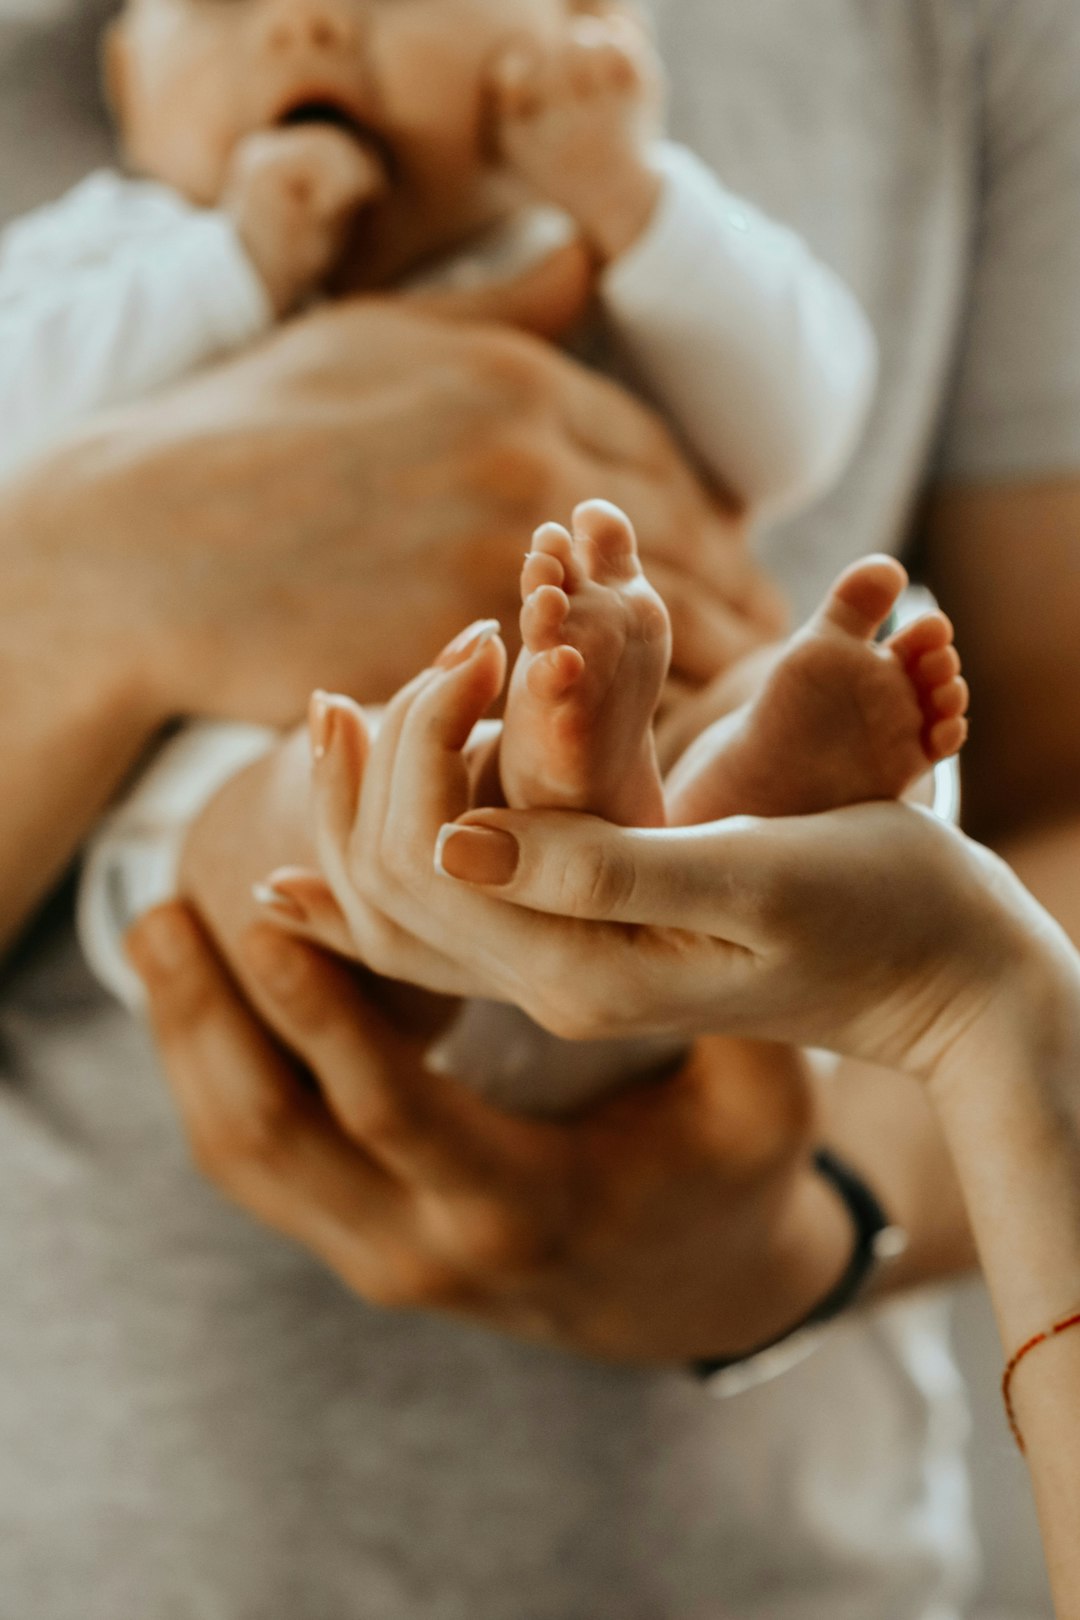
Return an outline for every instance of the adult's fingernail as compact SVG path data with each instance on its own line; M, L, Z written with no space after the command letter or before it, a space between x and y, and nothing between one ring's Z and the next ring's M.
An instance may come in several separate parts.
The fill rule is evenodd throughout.
M310 745L313 761L318 762L324 758L331 744L335 717L335 706L330 696L322 690L313 693L309 706L308 721Z
M291 894L283 891L270 882L259 882L252 886L252 897L262 912L276 915L287 921L304 923L308 922L308 914L300 901Z
M501 627L498 620L490 619L475 622L471 625L446 646L434 661L434 667L445 669L452 669L466 663L479 648L499 633Z
M435 870L455 879L490 887L506 886L513 878L519 863L520 853L518 842L511 834L499 829L448 824L440 830L435 851Z
M195 952L195 940L192 922L184 912L170 905L149 913L138 922L128 935L125 944L127 953L139 974L158 972L164 974L179 971L192 962Z

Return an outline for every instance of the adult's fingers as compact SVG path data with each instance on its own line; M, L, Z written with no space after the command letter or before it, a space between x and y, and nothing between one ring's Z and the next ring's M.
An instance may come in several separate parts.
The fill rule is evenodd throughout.
M350 971L300 941L266 928L255 928L244 942L245 963L259 984L279 1035L317 1078L324 1097L344 1132L365 1154L397 1178L432 1193L452 1196L489 1194L514 1185L519 1164L516 1150L531 1128L493 1110L461 1086L424 1068L423 1043L400 1034L368 1003Z
M472 678L491 679L485 657L488 646L498 636L498 621L486 620L472 624L446 647L432 666L425 670L393 697L383 712L378 733L365 771L359 811L352 839L353 855L377 857L387 823L401 736L412 707L424 691L451 672L465 672L464 688L467 693Z
M461 813L469 805L470 769L464 752L475 728L503 687L506 668L506 652L497 636L477 639L463 664L442 671L413 699L397 733L392 784L384 815L385 853L400 852L407 864L433 849L433 837L442 823Z
M469 802L470 767L463 751L492 688L489 669L486 685L483 664L489 648L480 649L470 666L441 673L412 700L397 737L392 791L386 807L382 841L377 850L373 892L394 920L434 949L468 966L480 986L472 992L501 997L528 1007L543 946L557 951L565 931L553 918L545 929L478 894L468 896L444 883L434 869L433 858L438 829L463 813ZM378 887L382 872L391 878L392 888Z
M401 1194L362 1151L344 1138L242 998L191 911L173 903L145 916L127 937L128 952L147 989L151 1020L167 1076L197 1164L223 1191L262 1220L309 1247L361 1286L366 1260L356 1237L357 1225L368 1224L372 1235L400 1216ZM365 1256L373 1281L379 1268L374 1248Z
M737 818L704 826L675 829L625 829L591 817L558 812L483 811L471 812L441 832L437 859L445 875L479 886L516 905L555 916L701 933L752 950L766 942L762 921L768 899L789 868L794 843L783 822Z
M401 928L380 905L382 869L376 852L388 809L393 763L387 743L400 733L403 713L433 673L429 671L382 716L387 738L377 757L371 758L370 737L362 711L347 699L326 700L312 707L313 772L311 798L313 829L323 876L341 924L338 930L318 926L318 917L327 911L309 880L274 874L269 882L272 898L303 913L306 927L288 930L306 935L366 964L382 976L424 985L428 990L453 997L469 994L472 985L452 960L428 949L421 941ZM368 807L371 853L365 865L371 875L366 891L362 883L364 846L358 835L358 802L362 787ZM363 773L357 764L361 755L370 757L370 767ZM314 897L317 909L309 913L308 904Z

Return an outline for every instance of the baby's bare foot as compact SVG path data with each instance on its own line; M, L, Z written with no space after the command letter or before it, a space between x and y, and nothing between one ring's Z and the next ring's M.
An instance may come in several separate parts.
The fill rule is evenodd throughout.
M664 86L659 61L643 29L627 17L582 16L572 19L563 41L544 54L517 46L495 67L494 92L498 143L502 156L545 200L560 207L575 220L590 247L607 263L625 252L648 227L662 186L648 159L649 147L660 129Z
M652 720L670 662L671 640L667 611L640 569L632 525L618 509L600 500L576 508L572 533L553 523L538 530L523 570L521 623L524 646L513 671L506 707L500 757L502 788L511 808L552 807L588 811L625 825L648 826L663 823L663 796L652 733Z
M906 585L907 575L896 560L875 556L852 566L838 579L819 611L780 653L758 696L702 734L670 776L668 792L668 818L680 824L694 824L738 813L773 816L809 814L863 801L899 797L934 764L958 751L966 738L968 696L948 619L938 611L925 615L880 645L873 640Z

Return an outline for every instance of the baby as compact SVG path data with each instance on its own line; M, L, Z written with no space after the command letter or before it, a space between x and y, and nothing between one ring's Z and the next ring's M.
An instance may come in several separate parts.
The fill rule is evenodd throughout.
M875 384L874 340L852 295L794 236L727 191L689 152L661 140L661 71L643 28L615 6L568 0L130 0L106 37L106 77L129 165L155 183L99 173L65 199L10 228L0 241L0 400L7 404L0 470L28 457L89 411L139 397L217 356L250 344L276 321L322 293L498 275L577 237L595 268L602 313L633 367L719 483L744 504L773 510L801 504L832 483L852 449Z
M595 266L601 315L638 376L716 482L755 516L793 509L826 489L847 461L874 391L875 343L852 295L797 237L730 193L692 154L661 139L662 72L642 25L617 6L558 0L129 0L106 40L107 83L130 167L153 181L97 174L63 201L12 227L0 241L0 401L6 405L0 472L33 455L91 411L137 398L262 335L277 320L324 293L499 276L576 237ZM666 614L630 567L628 543L583 539L576 559L548 530L527 570L526 656L512 689L503 749L503 788L511 803L585 802L622 820L651 822L661 813L649 722L667 654ZM119 943L138 910L170 891L181 827L232 771L272 741L263 731L195 728L168 745L90 857L80 905L84 944L99 975L126 998L139 995ZM623 625L604 680L642 758L626 769L594 690L613 623ZM586 776L617 780L617 792L594 788L556 760L573 732ZM582 612L598 591L615 614Z

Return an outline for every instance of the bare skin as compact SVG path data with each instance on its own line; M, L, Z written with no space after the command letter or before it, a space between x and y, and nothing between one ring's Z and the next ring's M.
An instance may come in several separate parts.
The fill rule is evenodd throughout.
M553 508L567 510L597 487L608 487L636 515L644 547L671 608L680 675L698 684L768 637L777 597L752 564L740 523L723 514L700 488L662 426L642 406L521 332L454 320L456 300L443 294L436 314L371 299L327 308L275 335L257 350L133 410L109 414L0 491L0 560L10 585L0 629L0 664L7 694L0 729L9 789L1 805L0 946L6 946L52 884L158 728L175 714L200 713L286 725L300 717L313 685L334 684L375 699L390 694L415 666L418 638L433 650L476 611L513 611L521 539ZM543 269L508 287L463 297L461 312L471 323L504 320L550 331L553 316L572 313L567 277ZM242 893L273 864L305 857L291 836L306 794L302 767L295 777L296 805L276 840L265 809L255 812L269 844L255 851ZM237 834L223 860L205 847L199 862L211 894L230 887Z
M660 197L661 183L649 160L649 145L660 129L663 99L662 68L641 27L615 12L605 17L583 16L572 20L564 38L544 53L521 45L497 64L494 75L499 152L539 195L568 213L601 263L609 263L628 250L646 230Z
M208 1174L259 1216L319 1250L332 1168L343 1136L380 1156L386 1143L409 1186L409 1210L445 1215L439 1229L457 1257L432 1263L431 1228L389 1232L352 1177L353 1206L342 1250L328 1259L355 1288L409 1307L462 1311L526 1336L541 1332L586 1350L603 1334L609 1355L648 1358L656 1346L656 1301L679 1298L663 1325L672 1357L686 1360L705 1341L716 1354L732 1343L732 1324L768 1315L791 1324L846 1263L851 1240L842 1222L824 1234L831 1207L799 1205L814 1184L798 1154L791 1161L787 1196L759 1203L754 1140L723 1140L711 1101L727 1095L726 1050L698 1057L716 1064L715 1088L669 1086L606 1106L559 1130L561 1167L548 1158L551 1126L514 1120L515 1142L500 1134L505 1116L469 1097L469 1115L416 1111L431 1094L407 1085L410 1061L345 981L293 939L259 962L263 997L276 1003L274 1022L348 1113L349 1125L325 1137L326 1173L311 1173L310 1099L186 917L172 912L148 922L165 930L141 958L151 986L164 1053L196 1153ZM1010 859L1080 940L1080 888L1076 883L1078 740L1069 705L1035 702L1048 689L1072 693L1077 686L1075 531L1080 512L1080 484L956 491L933 508L931 562L979 677L984 720L968 762L973 804L1007 844ZM823 1131L862 1171L913 1240L888 1284L901 1287L967 1270L975 1257L956 1175L925 1093L882 1069L851 1063L831 1093ZM493 991L492 968L512 975L516 957L528 966L531 986L583 1036L604 1030L616 1005L625 1012L629 953L622 954L605 990L564 931L552 951L513 931L486 952L480 927L465 927L461 886L449 895L432 879L430 857L438 816L461 802L455 785L408 830L415 841L411 886L400 867L379 898L391 913L410 885L422 900L429 941L470 970L473 994ZM1069 1367L1079 1341L1067 1337L1048 1353L1065 1359L1029 1372L1016 1391L1031 1445L1060 1431L1060 1413L1076 1407ZM947 871L933 869L926 898L907 914L918 923L913 969L942 945L933 921ZM1075 1561L1075 1511L1051 1479L1045 1501L1067 1511L1056 1555L1064 1571ZM976 1078L981 1108L987 1051L968 1056L954 1043L953 1079ZM972 937L978 948L957 958L964 972L988 960L993 933L979 909ZM431 796L431 766L445 773L446 759L427 728L424 766L410 777ZM843 971L844 991L879 953L862 948ZM806 1115L800 1105L786 1115L792 1143L801 1138ZM616 861L598 899L625 892ZM838 876L850 876L850 831L843 832ZM941 912L948 935L971 897ZM1000 757L1010 792L994 791ZM787 880L805 870L803 861L781 865ZM1059 814L1058 824L1040 831L1041 812ZM647 1218L651 1206L669 1217L662 1229ZM615 924L609 938L625 946L626 931ZM676 966L661 938L658 962ZM873 815L905 815L895 807L878 806ZM554 894L566 863L551 870ZM643 1228L626 1215L645 1210ZM395 1181L386 1194L400 1209Z
M546 806L589 810L625 825L661 825L664 819L663 792L651 726L670 663L671 632L666 608L640 568L633 531L621 512L596 500L575 510L572 533L553 523L538 530L522 574L522 649L511 678L500 750L500 774L507 803L513 807Z
M666 613L639 566L633 529L623 514L605 502L591 502L576 510L572 534L555 524L539 529L522 575L524 645L511 679L500 752L502 787L511 808L577 808L627 826L687 825L736 814L798 815L873 799L901 797L934 763L958 751L966 738L968 693L946 617L928 613L880 646L875 637L908 580L903 568L891 558L870 558L844 572L811 622L771 658L759 691L696 740L665 785L661 781L651 725L667 670L670 643Z
M306 0L302 7L247 0L212 9L191 0L128 0L107 40L106 63L110 97L132 167L162 180L197 204L229 211L280 313L320 287L336 292L389 286L539 197L561 207L578 224L590 251L603 263L627 249L647 226L661 189L648 160L650 143L660 131L661 70L641 25L610 3L598 16L591 0L415 0L406 8L349 0Z
M875 799L900 797L933 765L959 751L966 739L968 694L949 622L942 613L926 614L879 646L874 639L908 581L903 568L884 556L855 564L839 578L819 610L770 666L760 691L737 711L716 724L690 748L667 784L669 812L673 822L687 824L739 814L801 815Z
M231 157L222 203L235 224L248 255L266 289L277 315L284 316L314 294L340 260L356 217L386 189L386 175L374 152L331 126L306 126L253 132L240 141Z

